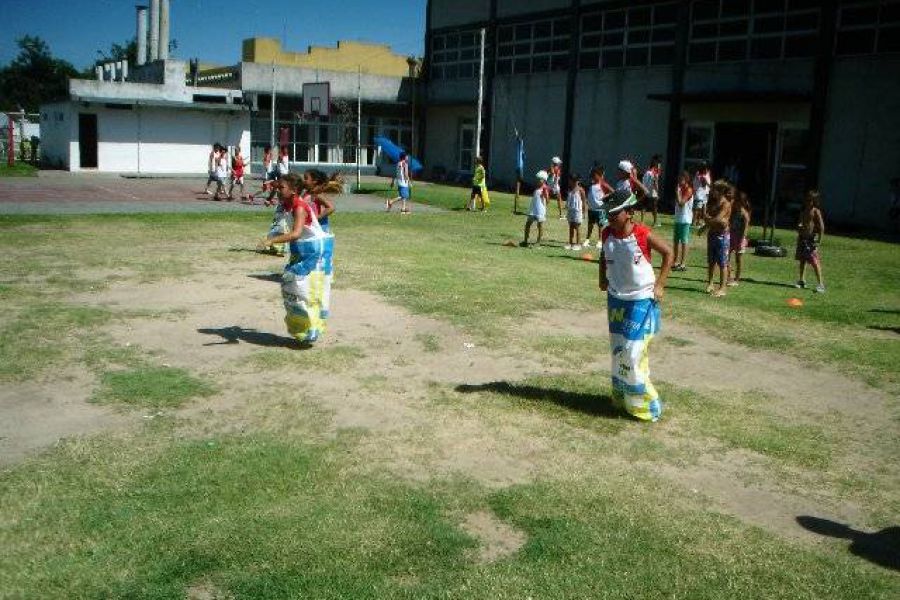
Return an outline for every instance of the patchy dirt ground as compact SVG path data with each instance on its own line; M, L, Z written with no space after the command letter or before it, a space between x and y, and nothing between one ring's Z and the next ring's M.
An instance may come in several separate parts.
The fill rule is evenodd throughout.
M226 415L229 429L258 426L248 407L258 401L260 381L284 389L296 389L296 401L313 405L328 417L327 436L348 429L365 430L371 439L362 449L400 476L424 481L436 473L465 475L494 488L598 467L584 456L563 450L569 444L591 445L594 432L573 429L562 442L551 434L554 423L543 413L521 413L510 419L486 419L470 406L452 401L455 386L519 381L529 376L562 372L559 364L535 359L535 353L515 348L501 352L479 347L464 333L443 322L410 313L370 293L337 288L329 333L313 350L298 350L284 332L277 279L267 272L268 263L260 259L259 271L243 276L209 273L198 279L145 285L118 284L105 291L78 296L78 302L163 313L163 317L129 319L105 329L117 345L141 347L166 364L189 369L220 382L222 393L172 412L178 416ZM656 379L712 394L725 390L761 393L774 400L776 413L801 413L805 420L836 413L847 417L878 413L888 402L880 392L828 370L813 370L781 355L742 349L675 323L667 323L651 362ZM794 522L798 514L822 515L855 524L864 519L858 506L844 499L816 493L801 494L770 480L767 468L745 452L733 451L706 456L701 439L693 452L702 457L686 464L646 461L640 467L666 479L702 503L788 537L812 536ZM33 382L5 386L0 394L0 456L7 465L64 437L137 424L151 415L88 404L95 383L88 372L74 371ZM563 311L546 314L524 329L585 339L583 368L605 378L608 368L605 317L599 312L577 320ZM488 562L515 551L525 540L488 514L473 514L464 524L483 543L477 559ZM328 374L314 391L303 385L310 369ZM319 362L317 356L334 356L332 365ZM660 423L659 440L667 441L666 427ZM260 365L260 356L276 364ZM622 444L636 436L625 432ZM728 372L728 379L709 375ZM202 585L195 597L205 597Z

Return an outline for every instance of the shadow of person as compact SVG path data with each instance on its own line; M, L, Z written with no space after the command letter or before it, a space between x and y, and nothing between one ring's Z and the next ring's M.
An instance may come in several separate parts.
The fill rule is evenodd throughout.
M794 284L755 279L751 277L742 277L740 281L742 283L750 283L756 285L763 285L775 287L794 288Z
M236 326L231 326L220 328L198 328L197 333L220 336L224 341L207 343L203 346L227 344L236 344L243 342L255 345L269 347L281 347L293 349L308 349L310 345L304 344L293 338Z
M822 518L807 516L799 516L795 518L802 527L816 534L852 540L849 549L852 554L884 567L900 571L900 527L896 526L886 528L874 533L868 533L856 530L846 525Z
M455 387L455 391L466 394L484 392L491 392L539 402L549 402L570 410L594 416L609 418L624 418L625 414L615 407L611 396L604 394L591 394L567 391L563 389L541 387L532 385L511 383L506 381L497 381L480 384L462 384Z
M267 273L263 274L259 273L253 273L246 275L250 278L258 279L258 280L278 283L282 282L282 273Z

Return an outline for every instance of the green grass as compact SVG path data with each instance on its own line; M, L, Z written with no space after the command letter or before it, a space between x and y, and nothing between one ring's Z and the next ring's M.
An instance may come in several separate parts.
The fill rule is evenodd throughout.
M192 375L184 369L168 367L155 367L145 366L126 370L105 372L100 379L100 390L94 395L94 401L99 403L122 404L150 408L174 408L195 397L208 396L215 392L215 387L209 383Z
M516 486L496 492L465 480L434 480L422 486L395 480L376 470L359 470L350 459L357 439L351 435L317 446L260 435L167 440L139 437L129 445L103 440L63 446L37 462L0 474L0 500L5 508L0 521L0 584L10 597L182 597L188 587L202 583L239 598L328 598L665 597L720 598L728 596L815 598L887 598L897 591L896 578L843 554L791 543L722 515L697 513L675 490L613 468L602 481L587 477ZM485 509L526 534L526 544L517 552L489 565L475 562L470 551L480 543L461 529L462 514ZM634 498L655 498L653 503L633 503ZM34 486L34 472L40 472L40 486Z
M106 323L136 317L173 318L166 306L99 306L98 293L112 286L182 283L203 272L225 281L260 271L260 256L245 251L268 226L268 214L0 217L0 381L11 390L26 380L74 365L97 375L97 401L153 408L185 406L192 398L241 390L249 368L260 380L225 410L177 411L126 431L69 440L0 473L0 597L181 597L196 585L236 598L446 598L683 597L894 598L900 591L896 575L846 551L850 540L792 540L717 512L709 499L669 477L680 468L720 468L739 485L754 481L827 513L852 506L856 528L894 526L898 512L896 402L874 415L865 398L847 398L861 407L856 415L788 405L751 391L708 394L658 381L667 413L654 427L627 418L610 403L608 381L589 366L606 353L588 327L569 335L539 326L550 310L554 320L603 312L606 303L596 287L597 267L561 250L562 223L549 223L548 245L537 251L502 246L520 238L524 218L511 215L511 195L494 193L489 214L337 214L336 300L344 287L374 291L398 306L454 324L479 347L511 360L529 356L555 373L535 377L514 368L500 380L464 385L382 375L367 369L382 358L376 343L322 345L310 350L262 349L222 366L214 386L179 366L159 367L160 359L137 347L118 348L102 331ZM662 342L680 348L693 343L666 332L668 322L699 327L730 342L736 356L753 347L776 351L899 391L900 346L892 329L900 326L900 257L891 244L829 236L822 250L829 291L821 297L782 286L794 280L792 260L746 258L747 281L721 301L705 296L696 247L687 274L674 274L666 299ZM366 396L366 410L403 406L387 429L340 429L312 388L285 392L283 380L299 366L327 376L345 370L348 388ZM525 546L492 564L477 562L478 541L461 527L467 514L484 510L525 535ZM419 185L414 197L451 210L464 206L468 189ZM516 483L487 484L480 470L507 460ZM443 337L420 332L414 341L421 351L440 356ZM783 300L802 293L804 309L790 309ZM723 470L736 454L747 473Z
M38 168L27 163L16 162L13 166L9 166L5 160L0 166L0 177L33 177L38 175Z

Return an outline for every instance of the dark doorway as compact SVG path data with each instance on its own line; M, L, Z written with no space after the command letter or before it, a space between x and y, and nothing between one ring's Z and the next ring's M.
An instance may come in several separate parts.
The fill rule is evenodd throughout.
M713 173L715 177L723 177L737 180L732 182L740 189L747 192L754 207L763 206L769 200L777 131L777 123L716 123L715 130Z
M79 115L79 144L80 168L98 168L97 114L89 114L83 113Z

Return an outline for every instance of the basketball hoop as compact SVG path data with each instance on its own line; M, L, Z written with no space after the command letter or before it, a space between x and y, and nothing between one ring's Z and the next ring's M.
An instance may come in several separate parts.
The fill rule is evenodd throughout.
M302 85L303 107L303 113L306 115L312 115L314 118L330 116L330 86L329 82L317 82L315 83L305 83Z

